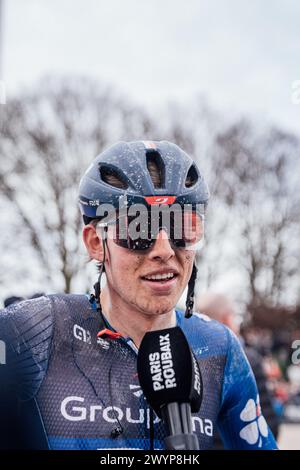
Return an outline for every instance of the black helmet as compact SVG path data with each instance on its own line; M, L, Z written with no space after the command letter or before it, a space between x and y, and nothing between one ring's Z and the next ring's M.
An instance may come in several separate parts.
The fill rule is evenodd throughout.
M120 198L126 196L126 206L139 203L148 205L157 204L184 204L202 205L205 210L209 197L208 188L195 162L181 149L175 144L165 141L135 141L133 142L119 142L98 155L89 167L81 180L79 190L79 202L84 223L88 224L93 220L99 218L96 211L101 204L110 204L117 208L119 207ZM191 317L194 301L194 288L197 272L195 263L188 286L185 317ZM102 313L100 302L101 275L104 270L104 262L102 264L98 281L95 285L95 295L91 294L91 302L96 298L98 312ZM105 250L105 242L103 244Z
M209 196L208 188L199 170L192 158L176 145L166 141L155 142L141 141L133 142L119 142L98 155L87 170L80 183L79 194L79 202L85 225L97 217L97 210L100 204L111 204L117 208L119 204L119 197L126 195L128 205L136 203L153 203L153 197L161 198L174 196L169 200L181 204L202 204L206 206ZM152 168L156 169L157 178L153 177ZM157 198L156 203L161 202Z

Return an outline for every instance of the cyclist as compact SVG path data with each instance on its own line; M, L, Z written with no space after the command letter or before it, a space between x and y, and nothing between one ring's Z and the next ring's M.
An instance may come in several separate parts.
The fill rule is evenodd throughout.
M198 437L201 449L211 449L217 426L227 449L273 449L277 446L261 412L254 376L237 339L225 326L203 315L192 312L196 273L195 258L196 250L203 239L204 215L209 196L206 184L197 166L185 152L171 142L120 142L100 154L87 170L80 183L79 200L84 222L83 239L90 257L99 263L99 278L90 297L83 295L50 295L12 305L0 313L1 338L7 346L7 364L0 369L7 393L16 395L21 411L15 419L18 427L25 431L21 435L21 445L33 448L66 449L100 449L111 448L164 449L165 426L148 406L138 382L136 363L138 347L146 331L177 326L182 328L199 362L203 380L203 401L200 411L193 416L193 428ZM176 310L175 305L187 286L186 312ZM101 290L101 277L105 271L107 285ZM168 220L164 219L164 208L171 209Z

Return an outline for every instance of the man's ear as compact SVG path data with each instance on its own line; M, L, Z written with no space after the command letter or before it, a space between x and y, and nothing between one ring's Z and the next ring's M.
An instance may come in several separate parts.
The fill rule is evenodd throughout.
M102 262L103 260L103 250L102 241L99 237L97 233L96 228L91 224L90 224L83 227L83 240L90 257L98 261Z

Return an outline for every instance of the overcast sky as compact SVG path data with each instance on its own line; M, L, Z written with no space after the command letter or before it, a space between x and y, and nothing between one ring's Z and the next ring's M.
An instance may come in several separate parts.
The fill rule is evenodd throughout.
M4 76L8 95L48 73L91 75L113 84L140 102L153 107L170 99L185 101L197 94L204 95L217 110L225 113L240 112L259 117L263 116L298 131L300 120L300 105L293 104L291 98L293 81L300 79L300 0L187 0L4 0Z

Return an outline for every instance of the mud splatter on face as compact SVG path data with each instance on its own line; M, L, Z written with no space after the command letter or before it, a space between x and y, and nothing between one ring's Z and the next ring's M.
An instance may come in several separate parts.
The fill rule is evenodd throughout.
M132 310L138 311L145 315L161 315L173 310L187 285L191 275L195 253L182 249L174 249L169 243L168 239L155 245L144 253L131 251L127 249L120 247L112 241L108 241L109 245L109 262L106 269L109 287L113 290L115 296L123 303ZM145 281L145 275L162 270L169 270L176 272L176 280L168 292L163 293L153 290L151 283Z

